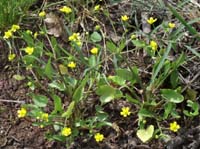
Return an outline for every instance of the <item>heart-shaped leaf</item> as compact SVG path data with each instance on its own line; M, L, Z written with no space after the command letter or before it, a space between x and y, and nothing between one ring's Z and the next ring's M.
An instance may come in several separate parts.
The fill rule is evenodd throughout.
M154 131L154 127L155 126L151 125L146 129L141 129L137 131L137 135L140 140L144 143L151 139L153 135Z
M100 42L102 39L101 35L97 32L93 32L90 37L93 42Z

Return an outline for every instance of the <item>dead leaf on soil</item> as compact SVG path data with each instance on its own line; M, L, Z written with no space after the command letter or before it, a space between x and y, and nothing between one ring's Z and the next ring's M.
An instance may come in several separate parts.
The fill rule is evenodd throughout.
M50 35L54 35L52 36L58 37L62 36L63 30L63 23L61 19L57 15L52 13L48 13L46 16L46 18L44 20L45 24L46 22L47 28L47 33Z

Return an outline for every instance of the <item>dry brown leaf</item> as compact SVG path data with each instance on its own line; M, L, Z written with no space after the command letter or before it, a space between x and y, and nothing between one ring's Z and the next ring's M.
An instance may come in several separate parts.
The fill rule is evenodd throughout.
M48 14L47 14L45 19L44 22L46 23L47 27L47 33L50 35L52 35L56 37L60 37L62 35L63 31L63 23L61 19L56 14L50 13Z

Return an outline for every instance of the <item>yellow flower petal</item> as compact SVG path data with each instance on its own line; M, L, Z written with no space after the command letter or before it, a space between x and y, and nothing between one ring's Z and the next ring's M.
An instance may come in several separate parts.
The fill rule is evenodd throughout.
M24 108L21 108L21 109L17 111L19 119L20 118L22 118L26 116L27 112L28 111Z
M151 17L146 21L150 24L152 24L156 22L157 21L156 17L155 19L152 17Z
M122 17L121 15L121 20L125 22L129 20L129 17L127 15L123 15Z
M68 67L73 69L74 68L76 67L76 62L75 64L72 60L72 62L68 63Z
M130 115L131 114L130 109L129 107L123 107L121 110L120 115L124 117L126 117Z
M61 132L61 136L62 135L66 137L69 136L72 132L71 133L71 128L67 127L64 127Z
M72 12L72 9L71 8L67 6L62 6L64 7L60 8L60 11L65 13L68 14Z
M96 141L96 142L100 142L103 141L104 137L104 135L99 133L96 133L94 137Z
M45 11L41 11L39 14L39 17L43 17L46 16L46 12Z
M27 47L26 46L25 51L28 55L30 55L34 52L34 48L32 47Z
M95 55L98 53L98 48L95 47L91 49L90 52Z
M12 37L13 35L11 30L7 30L9 31L5 32L3 37L4 39L8 39Z

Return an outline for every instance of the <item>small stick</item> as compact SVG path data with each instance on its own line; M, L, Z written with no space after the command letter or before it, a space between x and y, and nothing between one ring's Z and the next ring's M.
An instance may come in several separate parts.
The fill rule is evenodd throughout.
M5 102L12 103L16 103L25 104L25 101L21 101L11 100L0 99L0 102Z

